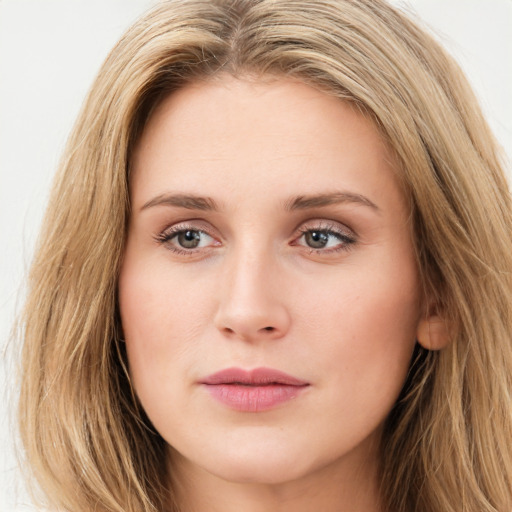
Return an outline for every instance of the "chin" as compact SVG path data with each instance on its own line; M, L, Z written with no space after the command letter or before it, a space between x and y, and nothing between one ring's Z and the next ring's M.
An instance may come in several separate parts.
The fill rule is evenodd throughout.
M282 439L277 442L270 440L264 441L260 439L260 442L250 443L235 443L230 446L219 446L215 449L202 452L200 457L190 459L209 473L226 481L235 483L254 484L280 484L296 480L318 469L323 463L328 461L317 460L317 457L309 457L306 449L287 444Z
M231 437L230 442L217 443L213 440L203 438L200 443L169 446L169 460L176 469L180 467L187 473L195 468L200 468L207 473L228 482L250 484L280 484L298 479L310 472L314 472L321 462L307 459L306 449L291 445L282 438L274 439L268 438L264 440L260 437L249 442L246 434L242 443L242 438L235 439Z
M219 478L233 483L277 485L296 480L308 473L308 468L299 467L293 458L276 460L276 458L263 460L263 457L255 457L254 459L234 460L236 461L227 460L210 468L205 468Z

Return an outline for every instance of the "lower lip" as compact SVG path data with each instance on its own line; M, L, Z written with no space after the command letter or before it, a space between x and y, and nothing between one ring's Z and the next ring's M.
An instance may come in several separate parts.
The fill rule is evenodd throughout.
M295 398L308 386L302 386L278 384L255 386L248 386L237 384L218 384L216 385L205 385L212 397L231 408L238 411L249 412L262 412L274 408Z

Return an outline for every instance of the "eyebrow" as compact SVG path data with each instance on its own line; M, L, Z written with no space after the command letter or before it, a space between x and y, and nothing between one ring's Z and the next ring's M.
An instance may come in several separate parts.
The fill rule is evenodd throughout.
M168 206L173 206L191 210L214 211L218 211L219 208L215 200L209 197L205 197L183 194L161 194L148 201L141 207L141 211L152 207L161 205Z
M333 193L308 195L303 195L293 198L285 203L285 209L289 211L302 210L329 206L335 204L352 203L364 206L369 207L377 212L381 212L379 208L376 204L366 197L360 194L349 192L337 192Z
M308 209L326 207L335 204L351 203L369 207L377 212L381 212L379 208L376 204L366 197L360 194L348 192L337 192L332 193L309 195L301 195L290 199L285 202L285 211L291 211L304 210ZM161 194L148 201L141 207L140 211L157 206L172 206L191 210L212 211L219 211L219 207L213 198L184 194Z

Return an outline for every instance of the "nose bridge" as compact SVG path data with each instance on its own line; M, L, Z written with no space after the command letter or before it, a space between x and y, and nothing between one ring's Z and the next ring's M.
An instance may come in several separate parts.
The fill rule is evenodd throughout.
M232 250L224 262L220 290L220 301L215 321L217 328L227 335L251 341L261 338L265 339L282 337L288 329L290 320L289 315L283 296L279 291L278 275L279 271L277 259L270 249L265 245L252 240L248 240Z

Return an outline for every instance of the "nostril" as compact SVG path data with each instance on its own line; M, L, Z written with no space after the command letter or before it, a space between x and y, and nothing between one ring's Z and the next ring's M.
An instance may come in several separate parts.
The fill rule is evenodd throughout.
M269 331L273 331L274 329L274 327L268 326L270 327L265 327L264 330Z

